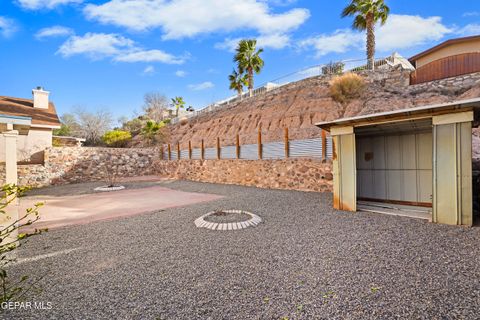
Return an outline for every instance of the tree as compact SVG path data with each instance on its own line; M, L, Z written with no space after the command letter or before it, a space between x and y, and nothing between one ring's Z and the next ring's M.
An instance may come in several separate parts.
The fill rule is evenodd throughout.
M175 108L176 112L176 117L178 117L179 111L180 108L184 108L186 103L185 102L183 98L183 97L178 96L176 97L171 99L172 103L172 106Z
M117 147L119 148L126 147L128 143L132 138L132 136L130 132L121 130L113 130L105 133L102 137L103 142L107 145L113 147Z
M253 39L245 39L240 41L236 49L236 53L234 57L234 62L236 62L238 66L238 70L240 74L246 73L247 77L248 87L250 96L253 96L254 80L254 73L259 74L264 66L264 62L260 56L264 49L256 49L257 40Z
M151 92L144 95L144 103L143 110L145 115L149 117L149 119L153 120L157 122L164 120L168 111L169 107L168 100L166 96L161 93L157 92Z
M124 120L121 127L121 130L125 131L130 132L132 136L135 136L141 133L141 131L147 120L146 120L144 116L139 116L130 120Z
M390 10L388 6L384 2L384 0L352 0L348 6L344 8L341 15L343 17L351 16L355 17L351 28L361 31L367 31L367 42L366 47L368 63L370 69L374 69L375 45L375 24L380 21L382 26L386 23Z
M85 144L88 145L99 145L102 141L102 137L104 133L110 129L113 121L112 116L109 111L103 110L99 110L95 113L88 112L82 109L78 109L75 113L76 118L79 126L79 132L77 136L81 137L86 139Z
M243 91L243 87L247 85L248 82L246 74L242 74L238 72L234 69L232 73L228 76L230 84L229 89L234 90L238 93L239 98L242 98Z
M76 119L75 115L70 113L66 113L61 116L60 119L61 124L61 128L53 130L53 135L58 136L75 136L79 131L80 127Z
M164 122L157 122L150 120L148 120L145 125L142 129L141 134L143 136L144 140L146 146L153 146L157 144L162 142L165 138L166 134L164 130L165 126L166 126Z

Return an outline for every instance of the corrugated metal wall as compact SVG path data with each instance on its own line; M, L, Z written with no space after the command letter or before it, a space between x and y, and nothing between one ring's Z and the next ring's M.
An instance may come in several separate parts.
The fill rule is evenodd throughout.
M434 126L434 153L436 166L435 173L435 189L433 217L433 222L455 225L472 225L472 145L471 122L464 122L462 123L456 123L437 125Z
M289 141L289 158L295 158L300 157L322 159L323 154L322 145L322 138L312 138L314 139L295 140ZM266 160L285 159L285 142L270 142L262 144L262 158ZM240 159L251 160L259 160L257 144L240 145ZM220 153L221 159L236 159L236 146L222 146ZM332 139L329 135L326 139L326 158L331 159L333 155L333 146ZM217 148L205 148L204 153L205 159L217 159ZM192 148L192 159L201 159L201 149L197 148ZM188 148L180 151L180 159L189 159ZM171 160L177 160L177 150L175 146L171 146ZM163 153L163 159L168 159L168 149L164 146Z
M362 198L425 203L432 203L432 132L423 133L367 137L357 137L357 192L358 198Z

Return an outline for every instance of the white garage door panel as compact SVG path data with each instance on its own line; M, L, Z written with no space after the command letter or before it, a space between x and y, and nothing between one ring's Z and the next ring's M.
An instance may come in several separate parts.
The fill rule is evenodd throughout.
M357 137L357 157L358 171L357 190L359 198L367 198L410 202L431 203L432 185L432 133L418 133L414 134L368 137Z
M386 199L387 194L386 191L386 171L384 170L376 170L373 172L374 180L373 194L371 198L382 199Z

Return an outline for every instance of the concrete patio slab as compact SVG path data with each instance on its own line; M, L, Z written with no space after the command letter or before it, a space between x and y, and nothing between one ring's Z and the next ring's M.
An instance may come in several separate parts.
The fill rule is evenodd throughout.
M35 224L34 228L25 226L24 230L27 231L37 228L56 228L64 226L88 223L90 222L129 216L145 213L158 211L163 209L190 205L198 203L210 201L222 198L222 196L212 194L185 192L171 189L159 186L145 188L125 190L109 192L58 197L52 196L30 196L21 198L20 205L20 213L25 212L26 209L33 207L35 203L44 202L45 204L40 211L40 215L41 219Z

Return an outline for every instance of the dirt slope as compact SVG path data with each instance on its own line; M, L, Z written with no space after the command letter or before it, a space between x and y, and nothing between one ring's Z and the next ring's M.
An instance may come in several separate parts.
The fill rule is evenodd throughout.
M340 104L332 100L329 94L329 78L317 77L290 84L260 96L246 99L238 103L204 115L197 117L171 127L171 143L180 142L183 150L190 140L194 148L199 146L203 138L207 147L215 146L217 137L221 139L221 145L233 145L235 141L235 136L238 132L242 144L256 142L258 127L262 130L264 141L278 141L282 139L284 127L289 127L290 139L299 139L317 137L322 133L314 124L321 121L331 120L345 116L351 116L437 103L472 98L480 96L480 74L476 77L462 77L450 80L412 86L408 85L409 72L400 70L393 70L386 72L366 73L362 75L368 83L367 89L359 99L353 101L347 105L344 112Z

